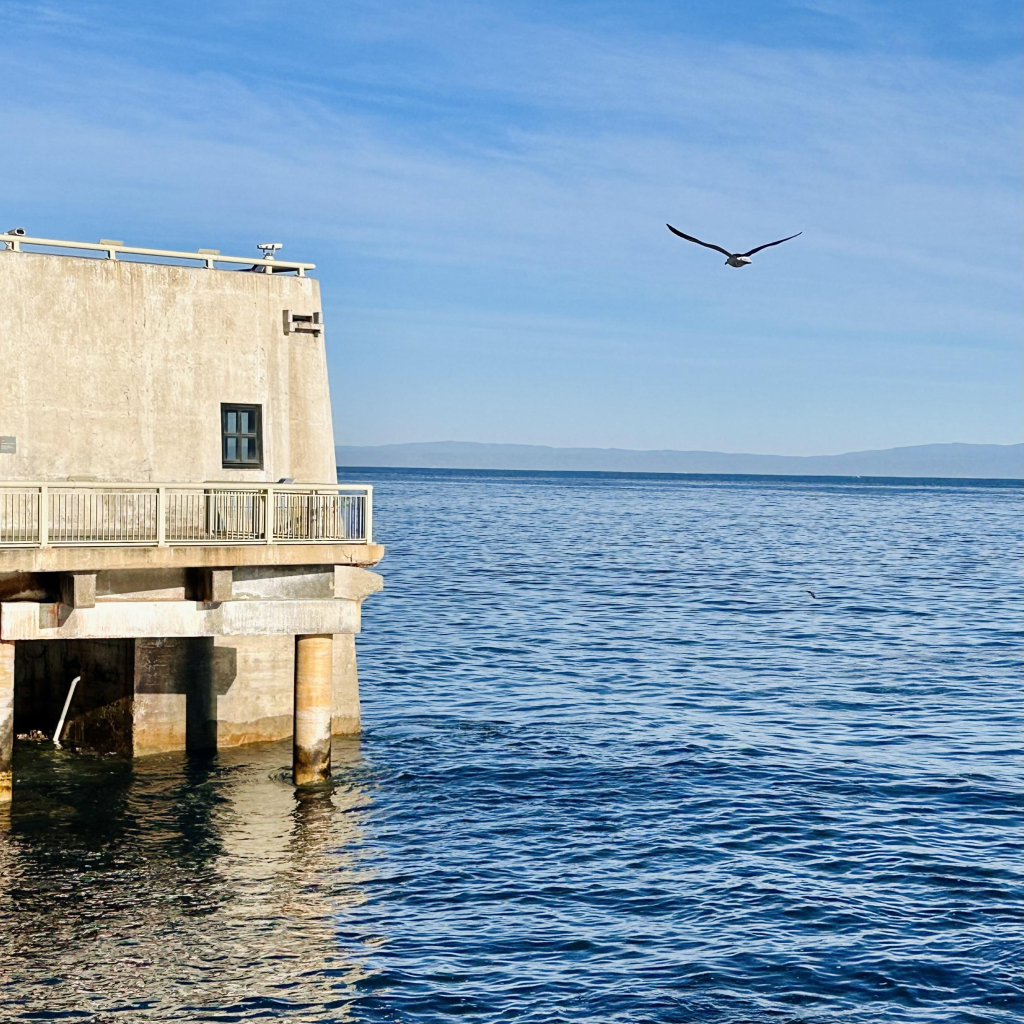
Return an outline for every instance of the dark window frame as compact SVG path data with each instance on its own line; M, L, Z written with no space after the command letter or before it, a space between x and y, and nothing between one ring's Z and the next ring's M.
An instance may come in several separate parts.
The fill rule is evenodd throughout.
M262 470L264 466L262 428L262 405L250 403L221 403L221 433L222 467L226 469L239 469ZM243 439L255 438L257 456L255 460L244 460L240 457L231 460L227 456L228 438L236 438L236 450L241 453ZM230 413L239 414L244 412L253 413L255 425L254 431L243 432L239 429L228 431L228 417Z

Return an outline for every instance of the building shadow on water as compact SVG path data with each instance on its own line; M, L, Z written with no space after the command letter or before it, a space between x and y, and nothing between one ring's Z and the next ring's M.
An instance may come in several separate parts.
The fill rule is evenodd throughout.
M58 751L41 744L19 750L19 788L11 813L0 823L0 934L6 954L7 982L0 996L0 1018L18 1020L74 1013L96 1020L143 1011L147 1020L216 1020L268 1015L290 1020L344 1020L364 968L357 958L339 949L334 919L338 911L364 900L358 868L362 807L368 800L358 779L359 741L337 742L334 785L300 793L289 783L290 741L225 751L156 756L135 761Z

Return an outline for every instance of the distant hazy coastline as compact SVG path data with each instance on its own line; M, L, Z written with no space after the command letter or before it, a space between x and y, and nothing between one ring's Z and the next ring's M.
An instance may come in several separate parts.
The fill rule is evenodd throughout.
M337 446L336 454L339 467L367 467L630 472L826 476L871 476L994 479L1024 479L1024 445L935 444L846 453L832 456L788 456L722 453L699 451L557 448L544 446L463 442L425 442L374 446Z

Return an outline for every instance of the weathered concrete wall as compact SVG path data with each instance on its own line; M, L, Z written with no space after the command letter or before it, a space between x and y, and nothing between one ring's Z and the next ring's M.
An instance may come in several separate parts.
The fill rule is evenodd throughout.
M134 756L181 750L208 750L216 748L216 699L213 689L213 640L207 637L169 638L141 638L135 641L134 694L131 729L131 743Z
M295 641L293 636L237 636L214 638L214 679L217 703L217 742L219 747L231 747L248 743L283 739L292 735L294 655Z
M355 642L355 636L351 634L336 634L334 638L333 659L332 734L336 736L351 736L359 734L361 727L361 714Z
M336 471L323 335L284 333L283 310L308 313L321 310L318 282L313 278L202 269L5 251L0 251L0 307L5 315L0 337L0 434L17 437L17 454L0 454L0 480L60 480L76 477L135 482L273 481L290 476L299 482L334 483ZM222 469L220 402L255 403L263 406L264 469Z

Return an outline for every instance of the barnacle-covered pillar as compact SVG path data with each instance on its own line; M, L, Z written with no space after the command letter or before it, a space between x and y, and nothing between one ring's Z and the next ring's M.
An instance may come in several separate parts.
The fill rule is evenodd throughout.
M329 634L296 635L294 698L293 778L296 785L314 784L329 779L331 772L332 696L333 664L333 636Z

